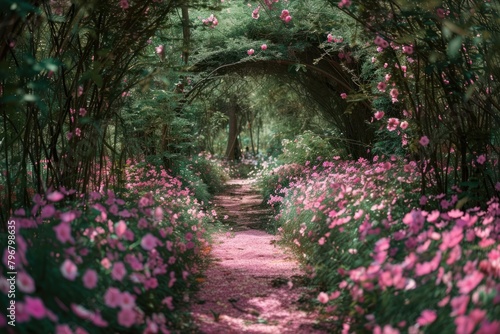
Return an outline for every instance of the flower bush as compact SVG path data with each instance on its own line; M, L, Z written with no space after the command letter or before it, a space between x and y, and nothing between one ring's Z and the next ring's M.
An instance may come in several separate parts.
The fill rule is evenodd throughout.
M221 166L219 162L212 158L210 154L201 153L197 156L195 156L188 159L180 160L175 165L174 170L175 174L181 176L183 184L193 190L195 197L201 202L208 203L212 195L222 191L225 182L229 177L228 173Z
M17 210L13 216L17 229L16 280L16 333L166 333L185 330L190 326L189 318L183 308L189 300L190 292L193 288L201 257L200 252L208 245L204 237L204 223L214 220L204 213L189 189L183 187L180 180L169 175L166 171L145 166L132 166L126 171L128 195L124 200L109 190L104 193L91 193L86 201L74 192L63 189L53 190L44 195L34 195L34 205L29 211ZM0 303L5 310L8 301L6 279L3 275L0 279ZM2 266L7 266L7 249L2 249ZM0 317L0 327L6 327L6 319L3 313ZM9 326L7 332L13 328Z
M465 207L467 199L456 187L456 193L449 198L443 194L435 196L420 196L420 190L416 185L420 179L415 163L394 159L370 163L365 160L354 161L323 162L320 168L304 167L302 177L294 179L287 188L278 190L270 202L280 202L280 210L276 218L279 223L283 241L294 248L308 269L320 291L317 300L324 308L324 315L338 326L344 333L370 330L375 333L474 333L495 333L500 331L500 280L499 203L497 198L492 199L483 207Z

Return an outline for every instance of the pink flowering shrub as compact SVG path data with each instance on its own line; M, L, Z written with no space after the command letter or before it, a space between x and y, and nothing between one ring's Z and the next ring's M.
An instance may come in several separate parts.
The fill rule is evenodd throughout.
M457 194L447 199L444 195L420 197L417 185L420 178L415 164L394 160L372 163L362 160L358 161L326 162L316 169L305 167L302 178L295 178L288 187L277 191L281 205L277 216L283 240L297 252L320 290L317 300L323 305L326 317L349 332L400 333L496 333L500 331L500 230L497 226L500 221L500 205L497 197L490 200L484 208L475 207L464 209L466 197L460 198Z
M204 223L212 219L201 210L200 204L193 198L189 189L183 187L180 180L171 176L165 170L132 166L127 171L127 186L130 195L124 200L112 191L104 193L91 193L87 201L81 201L73 192L62 189L50 192L44 196L35 195L33 207L28 211L18 209L12 218L17 225L16 284L16 333L40 332L44 333L164 333L186 329L190 324L182 307L188 302L200 261L200 250L207 245L204 235ZM6 279L3 275L0 279L0 303L5 310L8 301ZM2 272L6 272L7 249L2 249ZM6 327L4 314L0 326Z

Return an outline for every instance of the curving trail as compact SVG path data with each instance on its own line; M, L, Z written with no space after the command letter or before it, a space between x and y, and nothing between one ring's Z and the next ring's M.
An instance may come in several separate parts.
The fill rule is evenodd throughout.
M213 260L205 272L206 278L191 310L201 333L209 334L214 333L325 333L315 327L317 315L299 310L301 295L307 294L306 288L301 286L303 273L291 256L275 243L277 237L256 229L272 217L269 211L261 206L262 197L252 188L252 180L230 180L226 193L216 197L214 201L228 217L233 226L233 232L215 235L211 253Z

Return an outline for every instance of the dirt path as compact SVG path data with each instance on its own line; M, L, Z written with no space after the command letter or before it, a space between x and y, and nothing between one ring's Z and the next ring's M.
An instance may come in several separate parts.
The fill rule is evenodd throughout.
M260 230L254 229L260 227L271 217L271 213L261 206L262 198L252 187L251 180L231 180L228 184L228 190L222 195L215 198L214 203L228 216L227 220L233 223L233 233L215 235L211 255L214 260L205 273L206 277L191 312L202 333L228 334L233 333L323 333L313 328L316 316L299 310L301 296L307 292L301 285L303 274L299 269L296 261L280 247L276 245L276 237Z

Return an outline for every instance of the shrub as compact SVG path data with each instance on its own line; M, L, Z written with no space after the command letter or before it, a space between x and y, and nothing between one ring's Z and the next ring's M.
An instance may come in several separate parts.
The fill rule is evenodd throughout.
M117 197L114 192L92 193L85 203L74 192L61 189L49 192L46 196L35 195L33 207L27 212L19 209L12 218L16 225L16 251L15 262L17 274L16 309L16 333L108 333L167 332L171 330L186 330L190 323L183 306L189 301L189 293L193 289L200 259L200 251L207 244L204 238L204 223L212 220L202 210L187 188L183 188L180 180L171 176L163 170L143 166L131 166L127 171L129 195L124 199ZM8 302L6 278L1 276L0 303L5 310ZM7 249L3 249L3 266L7 267ZM6 327L5 317L2 313L0 323L0 327Z
M359 162L323 162L324 170L316 171L311 168L304 168L304 176L281 191L281 209L277 217L284 242L293 247L309 270L320 291L318 301L325 304L324 313L348 331L360 332L368 330L378 333L386 332L467 333L491 333L500 331L500 310L498 292L500 288L499 235L496 225L500 218L499 201L495 198L488 202L485 210L478 207L464 209L465 198L461 198L458 193L449 198L444 195L420 197L418 187L414 187L420 177L415 164L392 161L374 163Z

